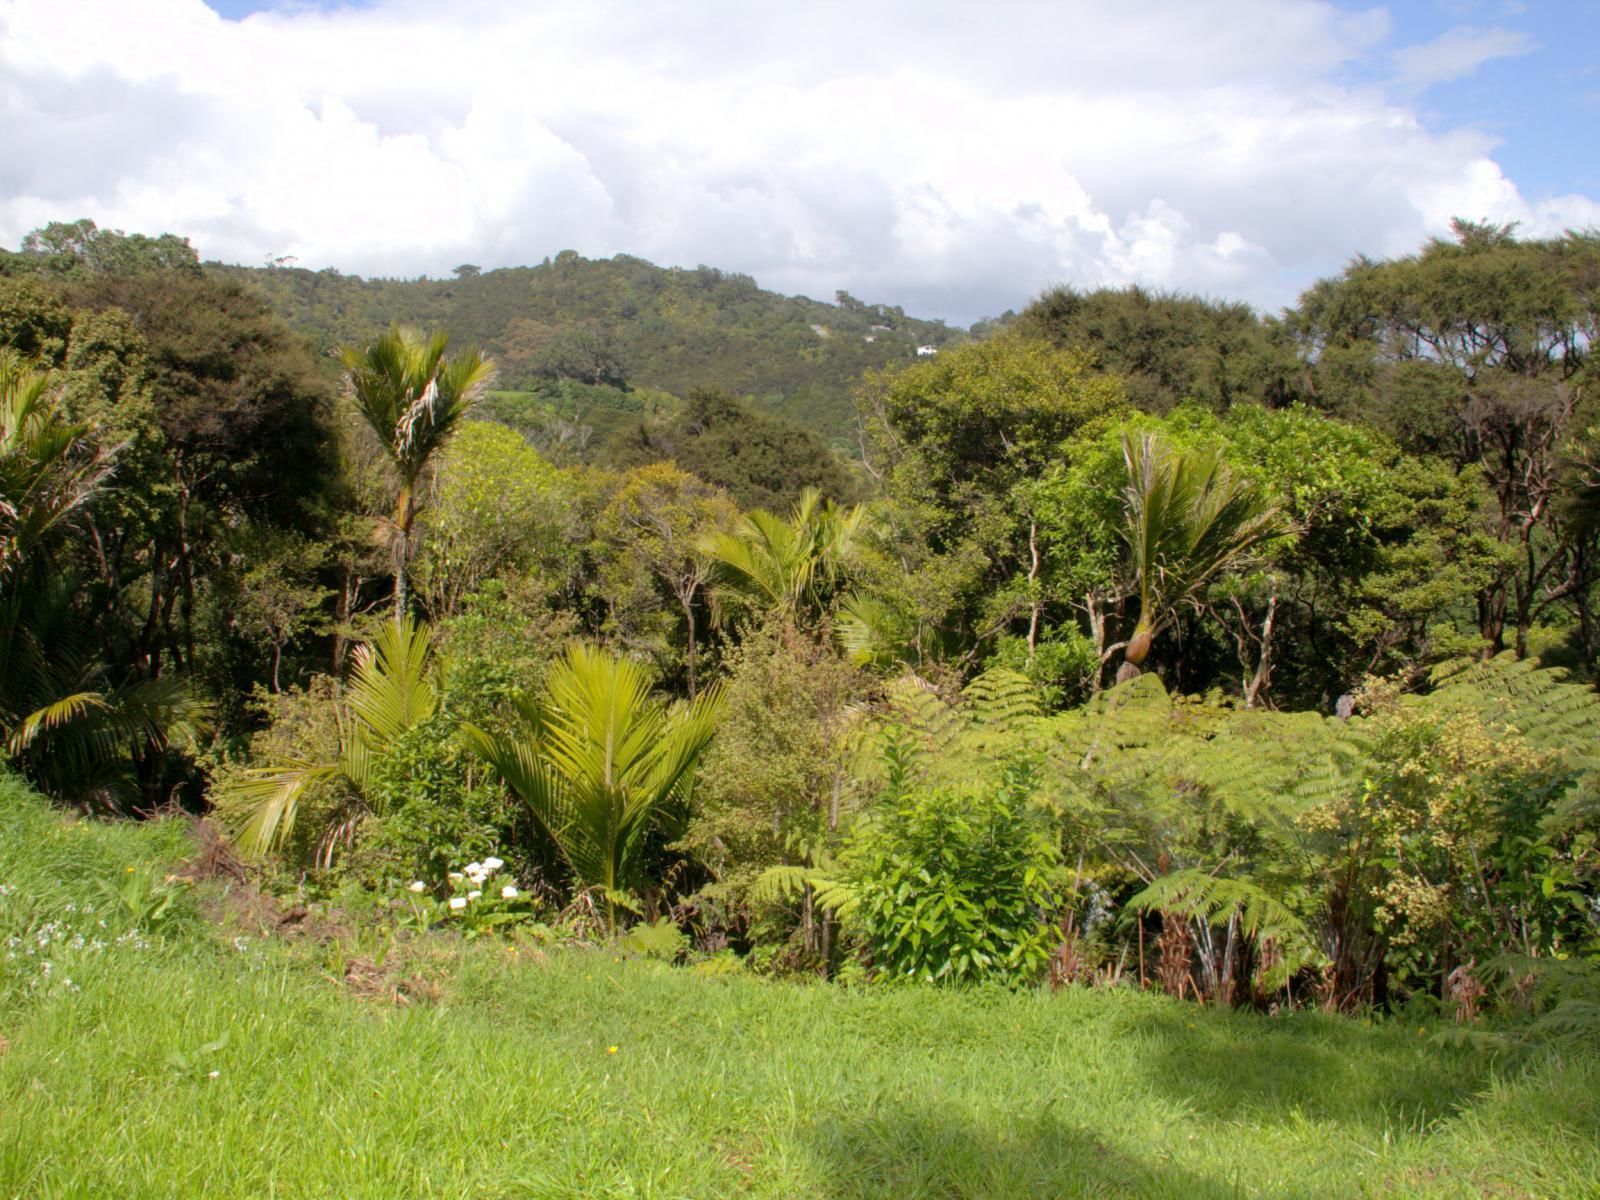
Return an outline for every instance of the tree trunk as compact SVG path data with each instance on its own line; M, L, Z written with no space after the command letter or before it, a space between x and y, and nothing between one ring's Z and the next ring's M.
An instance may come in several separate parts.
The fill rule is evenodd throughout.
M191 500L191 491L183 472L181 456L176 470L179 495L177 512L178 532L178 554L177 563L179 584L182 595L182 616L185 663L192 670L195 657L193 625L194 591L194 577L189 525L189 512Z
M1092 682L1092 694L1098 694L1102 689L1102 681L1103 669L1108 656L1106 645L1105 619L1096 595L1092 591L1085 595L1085 604L1097 661L1097 665Z
M1258 640L1259 654L1254 672L1249 674L1244 681L1244 708L1249 709L1255 707L1262 692L1270 682L1272 641L1275 625L1275 615L1278 602L1277 579L1273 576L1267 610ZM1242 667L1247 673L1250 669L1248 650L1249 635L1247 623L1237 639ZM1235 598L1234 603L1242 623L1246 620L1243 607Z
M407 607L407 586L406 571L409 554L409 536L414 515L412 510L410 490L409 486L402 486L397 504L394 603L394 618L397 623L403 620Z
M1034 663L1041 612L1041 606L1037 584L1040 562L1040 556L1037 543L1037 520L1031 520L1029 530L1030 567L1028 577L1030 604L1030 619L1027 640L1027 665L1030 670Z
M341 567L342 578L337 602L335 629L333 642L332 671L336 675L341 672L349 644L349 639L346 633L353 615L355 600L360 588L361 580L352 566L344 563Z
M679 598L686 622L687 634L687 673L688 697L692 702L697 695L696 660L697 645L696 636L696 624L693 609L693 589L686 593L680 593Z

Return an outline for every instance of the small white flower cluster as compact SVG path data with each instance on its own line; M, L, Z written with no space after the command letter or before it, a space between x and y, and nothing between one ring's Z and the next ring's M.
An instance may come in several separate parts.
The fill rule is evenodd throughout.
M448 901L448 909L458 913L483 896L483 886L505 865L502 859L490 855L481 862L471 862L461 871L449 872L447 878L453 888L463 884L470 885L466 893L451 896ZM501 899L510 900L518 898L521 893L515 885L508 883L498 888ZM411 882L408 886L409 891L420 894L426 891L426 885L420 880Z
M6 959L13 961L22 958L37 957L40 953L51 949L95 953L103 952L108 945L121 946L130 945L139 950L149 949L151 943L137 930L130 930L108 942L97 936L91 938L56 921L44 924L27 934L10 936L6 942ZM97 923L102 930L105 924L103 920Z
M111 946L130 946L139 950L150 949L150 942L137 930L131 930L108 941L99 936L90 936L59 921L51 921L25 933L8 937L5 943L5 960L9 962L38 962L38 976L24 986L33 988L53 986L67 991L78 992L81 988L70 978L57 974L56 955L90 955L102 953ZM93 906L71 906L71 911L93 913ZM103 918L96 923L99 929L106 928Z

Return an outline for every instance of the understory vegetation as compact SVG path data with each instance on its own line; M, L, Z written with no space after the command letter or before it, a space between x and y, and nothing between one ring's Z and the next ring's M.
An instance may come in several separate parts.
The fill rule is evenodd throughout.
M1017 317L853 369L848 430L791 426L755 388L715 372L629 385L601 324L559 337L549 313L592 285L637 316L766 296L742 281L577 260L457 282L541 328L467 347L376 287L311 344L271 309L290 284L202 266L188 243L74 224L44 228L0 258L0 741L5 757L0 1176L22 1194L67 1194L180 1175L219 1194L925 1194L1581 1194L1596 1187L1594 1083L1600 1032L1600 483L1598 238L1590 231L1537 242L1471 223L1402 259L1356 261L1275 319L1232 305L1131 291L1049 292ZM920 326L839 296L862 338ZM582 406L620 413L597 452ZM176 1134L157 1115L176 1097L196 1119ZM117 1144L102 1161L71 1152L89 1138Z

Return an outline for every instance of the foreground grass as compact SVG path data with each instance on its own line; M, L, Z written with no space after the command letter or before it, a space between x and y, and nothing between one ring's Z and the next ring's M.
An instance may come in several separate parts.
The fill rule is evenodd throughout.
M20 938L0 971L0 1196L410 1197L947 1196L1600 1196L1600 1070L1591 1059L1547 1060L1507 1078L1392 1021L1373 1026L1306 1013L1276 1020L1209 1011L1131 993L1000 994L789 986L709 976L590 951L528 956L485 944L438 958L439 1002L400 1008L360 1000L281 942L217 937L184 901L144 932L116 939L130 919L92 885L181 851L181 829L68 825L0 783L0 943Z

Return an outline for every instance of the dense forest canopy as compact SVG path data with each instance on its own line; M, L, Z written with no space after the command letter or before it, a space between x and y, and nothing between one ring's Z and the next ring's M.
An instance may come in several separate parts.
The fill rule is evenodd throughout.
M1425 996L1467 1020L1487 1004L1547 1015L1545 967L1600 954L1596 675L1600 570L1600 234L1524 240L1512 229L1466 224L1401 259L1356 261L1271 319L1238 304L1131 289L1051 292L971 337L839 294L836 306L762 293L749 278L561 254L541 266L406 283L204 264L180 238L127 236L83 222L43 229L0 259L0 730L12 765L66 803L129 814L176 802L213 813L243 851L329 886L343 882L477 932L559 913L784 971L951 982L1122 979L1220 1003L1386 1006ZM484 899L482 882L503 866L517 882Z
M207 264L207 270L251 283L281 316L319 350L370 340L394 321L447 331L458 344L477 344L498 361L503 388L559 394L561 382L616 389L640 387L684 396L708 388L754 399L761 407L794 419L830 441L849 437L852 385L864 370L909 361L919 345L943 346L964 336L940 322L909 317L898 307L863 303L841 291L833 304L763 291L752 278L707 267L663 268L629 255L594 260L566 250L537 266L483 271L464 263L448 281L367 279L282 265L256 269Z

